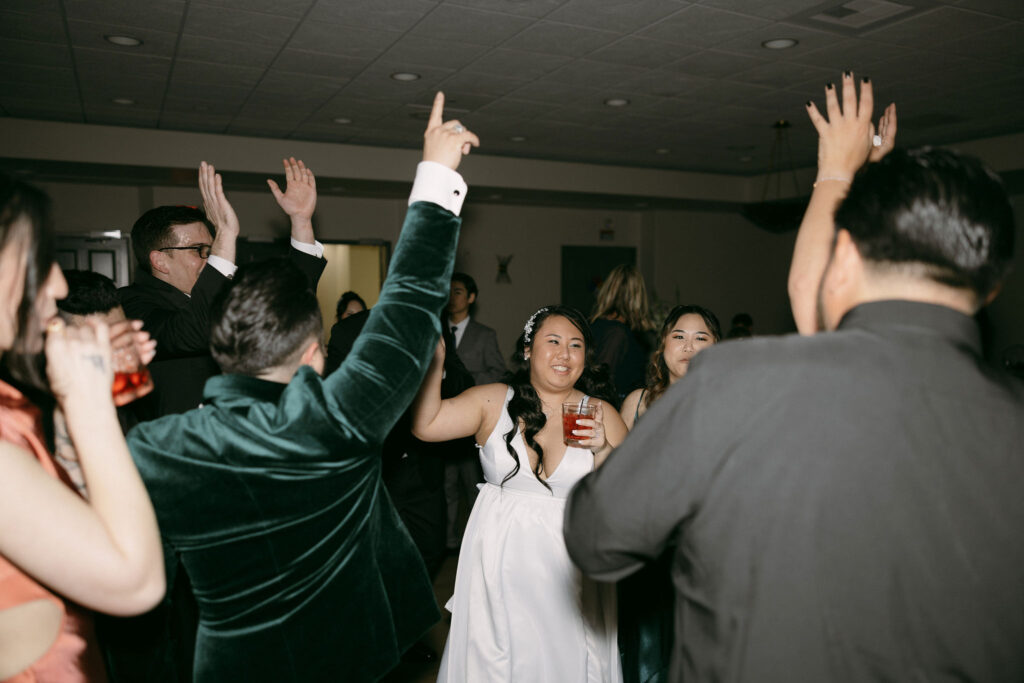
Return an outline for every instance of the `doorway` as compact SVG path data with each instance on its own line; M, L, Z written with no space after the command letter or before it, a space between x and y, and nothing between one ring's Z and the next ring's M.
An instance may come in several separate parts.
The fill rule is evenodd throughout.
M347 291L354 291L363 299L368 307L374 306L377 302L386 272L390 249L390 243L383 241L364 241L360 242L340 242L324 243L324 256L328 262L320 281L317 293L325 328L328 331L336 321L336 306L341 295Z
M563 304L575 308L588 317L594 308L596 291L613 268L622 264L636 265L636 247L570 246L561 246L561 300Z

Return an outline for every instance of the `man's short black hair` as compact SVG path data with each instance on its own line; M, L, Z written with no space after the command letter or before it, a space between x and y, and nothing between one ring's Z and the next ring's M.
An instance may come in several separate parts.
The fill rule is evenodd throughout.
M461 272L454 272L451 277L451 281L461 283L465 288L467 292L467 296L471 295L475 295L478 293L478 289L474 279L468 274Z
M231 282L222 289L212 305L211 354L223 372L254 376L283 365L302 350L311 338L319 339L322 334L322 319L318 301L305 274L287 258L277 258L240 267Z
M926 147L911 151L895 150L878 163L872 163L854 179L849 193L840 205L835 216L836 226L849 232L861 256L867 261L888 266L920 265L929 279L949 286L971 289L981 301L996 288L1007 273L1013 254L1015 226L1012 208L1001 180L977 159L951 151Z
M68 285L68 293L67 297L56 302L60 311L77 315L89 315L99 313L106 313L120 305L115 284L110 278L96 272L81 270L65 270L64 275Z
M131 232L133 250L139 267L146 272L152 272L148 256L152 251L171 246L178 246L174 243L172 227L196 223L203 223L210 232L211 236L215 236L215 229L202 210L191 206L160 206L145 212L135 223Z

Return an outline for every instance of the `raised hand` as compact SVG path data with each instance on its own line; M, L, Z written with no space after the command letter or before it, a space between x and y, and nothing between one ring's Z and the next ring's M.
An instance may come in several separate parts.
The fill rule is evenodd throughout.
M283 160L286 182L286 188L283 193L276 182L271 179L266 180L275 199L284 212L294 220L298 219L311 220L316 205L317 195L314 174L302 161L293 157Z
M222 183L222 179L213 166L202 160L199 170L199 187L203 200L205 213L217 231L217 239L223 231L236 238L239 231L239 223L234 210L224 193Z
M859 101L853 73L847 70L842 77L842 103L834 83L826 86L826 106L827 118L821 114L813 102L806 103L808 114L819 135L818 162L818 182L831 181L850 182L856 172L871 156L873 148L874 127L872 123L873 97L872 85L868 77L861 80ZM884 124L887 130L882 142L888 146L877 158L885 154L894 142L895 126L895 107L891 104L880 123L880 130Z
M897 130L897 123L896 106L894 102L888 105L879 121L876 131L879 144L872 147L869 157L869 162L878 162L895 147L895 141Z
M471 147L479 147L479 139L475 134L469 131L457 120L443 121L444 96L443 92L438 92L435 98L424 136L424 151L423 160L440 163L454 170L458 167L463 156L470 153Z

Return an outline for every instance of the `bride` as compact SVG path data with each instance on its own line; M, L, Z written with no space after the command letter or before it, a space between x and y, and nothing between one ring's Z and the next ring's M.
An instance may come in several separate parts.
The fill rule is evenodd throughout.
M483 384L446 401L440 398L443 346L439 348L414 406L413 433L424 441L442 441L474 435L478 444L485 480L468 522L459 559L454 595L447 605L453 617L437 681L528 681L532 683L617 682L622 681L616 640L615 585L598 583L582 577L567 555L562 533L565 498L574 484L601 463L626 435L625 425L608 400L612 390L605 371L593 368L590 330L585 318L573 308L549 305L537 311L525 324L506 384ZM595 418L578 420L576 445L563 445L562 403L595 404Z

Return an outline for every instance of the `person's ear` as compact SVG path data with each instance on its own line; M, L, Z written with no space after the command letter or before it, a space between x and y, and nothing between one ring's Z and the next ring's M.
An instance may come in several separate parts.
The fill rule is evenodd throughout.
M322 375L325 367L325 358L322 346L319 339L312 339L302 353L300 360L300 365L307 365L313 368L317 373Z
M163 251L154 250L149 253L149 261L152 272L160 272L165 274L169 273L169 265L167 261L167 256Z
M475 302L476 297L476 293L472 293L468 295L467 299L467 303L471 305Z

